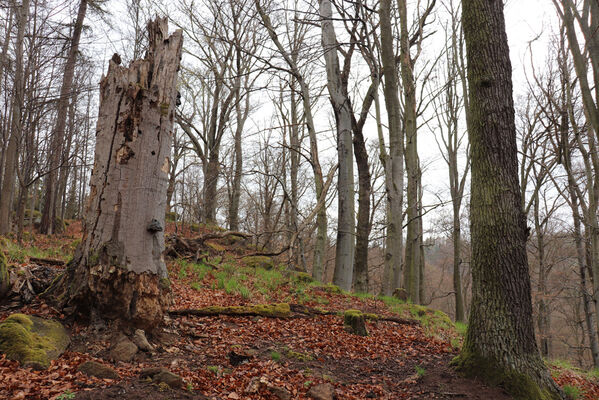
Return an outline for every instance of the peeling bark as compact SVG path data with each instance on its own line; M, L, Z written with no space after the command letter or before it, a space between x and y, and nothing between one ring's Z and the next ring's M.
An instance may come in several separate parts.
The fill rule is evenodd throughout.
M166 197L171 148L173 137L172 129L176 96L176 79L181 57L182 35L180 30L168 36L167 20L158 18L148 24L150 44L145 59L133 61L127 69L110 60L108 72L99 85L101 101L97 126L96 151L82 241L59 287L63 303L72 306L85 316L95 311L102 317L121 320L128 324L145 329L154 327L161 322L168 300L168 283L166 266L163 258Z

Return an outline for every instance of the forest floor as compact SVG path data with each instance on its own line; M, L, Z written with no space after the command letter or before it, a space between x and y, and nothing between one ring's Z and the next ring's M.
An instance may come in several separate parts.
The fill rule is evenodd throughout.
M130 362L112 362L109 352L114 340L113 327L101 324L79 325L35 296L27 305L18 300L0 306L0 321L15 312L60 319L70 332L72 340L70 348L45 371L24 368L0 355L0 399L303 399L318 398L313 387L333 389L336 399L510 399L501 389L486 387L479 382L459 377L448 365L460 348L465 327L455 325L441 312L405 303L393 298L344 293L334 286L318 284L301 274L290 273L282 266L251 266L242 255L252 253L251 245L228 238L207 241L204 262L195 263L182 257L168 262L173 298L171 310L198 309L203 307L285 303L293 305L291 314L285 318L254 316L170 316L164 328L148 338L155 350L147 352L138 352ZM80 232L79 223L71 223L64 235L50 238L29 233L23 246L8 241L5 252L13 268L28 269L36 267L32 259L49 258L69 260ZM599 399L599 377L561 363L551 363L550 367L555 380L575 399ZM369 335L364 338L345 331L341 313L349 308L398 321L368 320L366 324ZM150 367L162 367L183 378L185 384L179 389L140 378L141 371ZM119 374L119 379L100 379L84 375L77 367L90 359L110 367ZM323 315L310 315L300 312L302 305ZM322 393L322 399L333 398ZM402 324L402 320L418 322ZM184 236L194 236L189 230ZM65 267L50 266L58 270Z

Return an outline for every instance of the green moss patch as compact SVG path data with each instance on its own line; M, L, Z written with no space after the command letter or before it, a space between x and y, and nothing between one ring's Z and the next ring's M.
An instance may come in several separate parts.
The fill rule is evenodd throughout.
M365 326L365 315L360 311L351 309L344 312L344 327L347 332L361 336L369 336Z
M263 256L247 256L242 258L243 263L248 267L255 268L262 268L268 270L273 269L275 265L274 266L274 261L271 257Z
M280 303L276 304L263 304L243 306L211 306L199 309L197 314L206 315L252 315L268 317L289 317L290 313L291 313L289 304L285 303Z
M45 369L49 367L50 361L59 357L66 349L70 342L69 336L64 328L59 322L40 318L23 314L13 314L0 324L0 352L5 354L8 359L18 361L25 367L31 367L35 369Z

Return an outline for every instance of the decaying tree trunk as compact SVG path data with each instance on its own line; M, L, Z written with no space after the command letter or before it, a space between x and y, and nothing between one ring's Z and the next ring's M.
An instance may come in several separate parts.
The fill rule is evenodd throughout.
M119 57L113 57L106 75L100 83L101 104L98 117L95 158L91 181L91 187L82 241L59 287L62 302L84 315L95 312L102 318L118 319L129 325L145 329L155 327L161 320L168 301L168 284L166 266L163 258L164 244L163 228L164 224L171 148L173 137L172 130L176 97L176 80L181 58L182 34L179 30L169 36L166 18L148 22L149 48L145 59L133 61L128 68L121 66Z

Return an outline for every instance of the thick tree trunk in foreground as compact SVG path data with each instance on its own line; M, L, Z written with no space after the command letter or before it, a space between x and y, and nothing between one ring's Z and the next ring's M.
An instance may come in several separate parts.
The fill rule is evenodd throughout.
M525 215L522 210L517 170L517 151L510 61L503 12L503 2L492 0L464 0L462 17L467 49L470 108L467 116L472 155L471 212L472 260L472 303L467 334L461 353L453 362L457 369L466 375L480 378L490 384L502 386L517 399L559 399L565 397L552 379L539 354L534 334L532 314L531 288L526 251L527 228Z
M166 194L173 134L172 130L176 97L176 79L181 57L182 33L178 30L169 37L167 20L158 18L148 24L150 43L145 59L133 61L127 69L111 60L107 75L100 83L101 101L97 126L96 149L90 196L85 219L84 236L62 284L66 303L73 306L84 315L97 311L101 317L118 319L127 324L146 329L154 327L161 322L168 297L167 271L163 257L164 245L163 227L165 222Z

